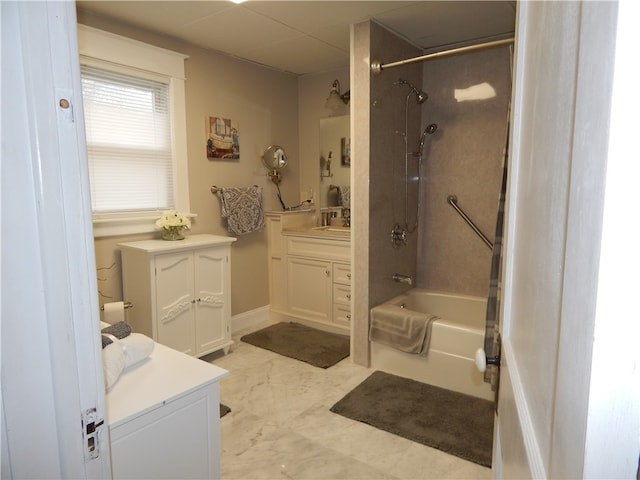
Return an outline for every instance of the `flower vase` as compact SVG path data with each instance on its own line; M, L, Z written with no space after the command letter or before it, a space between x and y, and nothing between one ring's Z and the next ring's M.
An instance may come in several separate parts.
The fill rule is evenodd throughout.
M181 228L164 228L162 231L162 240L172 241L181 240L185 238Z

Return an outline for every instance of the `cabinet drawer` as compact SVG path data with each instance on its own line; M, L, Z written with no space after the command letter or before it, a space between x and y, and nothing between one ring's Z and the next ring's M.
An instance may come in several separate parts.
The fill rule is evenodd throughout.
M351 285L351 273L350 264L334 263L333 266L333 282L345 285Z
M351 320L351 310L350 306L338 304L334 304L333 311L333 321L338 324L346 326L350 326Z
M334 239L323 239L311 237L289 235L287 238L287 253L290 255L296 255L327 260L335 260L350 261L350 242L348 239L344 240Z
M346 285L338 284L333 284L333 304L351 305L351 291L350 286Z

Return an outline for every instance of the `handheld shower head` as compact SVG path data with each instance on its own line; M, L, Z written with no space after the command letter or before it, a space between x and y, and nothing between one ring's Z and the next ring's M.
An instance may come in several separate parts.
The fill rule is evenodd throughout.
M424 145L426 138L426 134L432 135L438 129L438 125L435 123L431 123L426 127L421 136L420 142L419 145L418 155L422 156Z
M416 100L418 104L423 104L428 98L428 94L423 91L418 90L415 86L405 79L400 78L394 82L394 85L407 85L411 90L410 94L415 92L416 96Z

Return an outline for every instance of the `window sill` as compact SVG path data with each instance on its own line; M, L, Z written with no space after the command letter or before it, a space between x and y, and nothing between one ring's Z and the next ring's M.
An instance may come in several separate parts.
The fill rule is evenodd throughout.
M159 232L155 225L156 220L161 216L159 212L152 215L142 215L126 217L100 218L93 217L93 233L95 238L130 235L144 233ZM189 213L184 215L193 220L198 215Z

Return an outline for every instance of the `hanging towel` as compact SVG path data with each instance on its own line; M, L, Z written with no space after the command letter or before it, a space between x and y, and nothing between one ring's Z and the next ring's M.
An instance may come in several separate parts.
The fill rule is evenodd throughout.
M390 304L385 304L374 307L371 311L371 320L369 336L369 340L382 343L408 353L427 355L430 341L432 323L440 317L427 313L421 313L399 308L398 306Z
M230 233L234 235L242 235L263 229L264 227L264 214L262 206L262 188L258 186L252 186L248 187L241 187L219 188L218 193L221 202L222 212L222 216L227 219L227 227Z
M339 205L346 208L350 208L350 186L338 186L337 189L338 189Z

